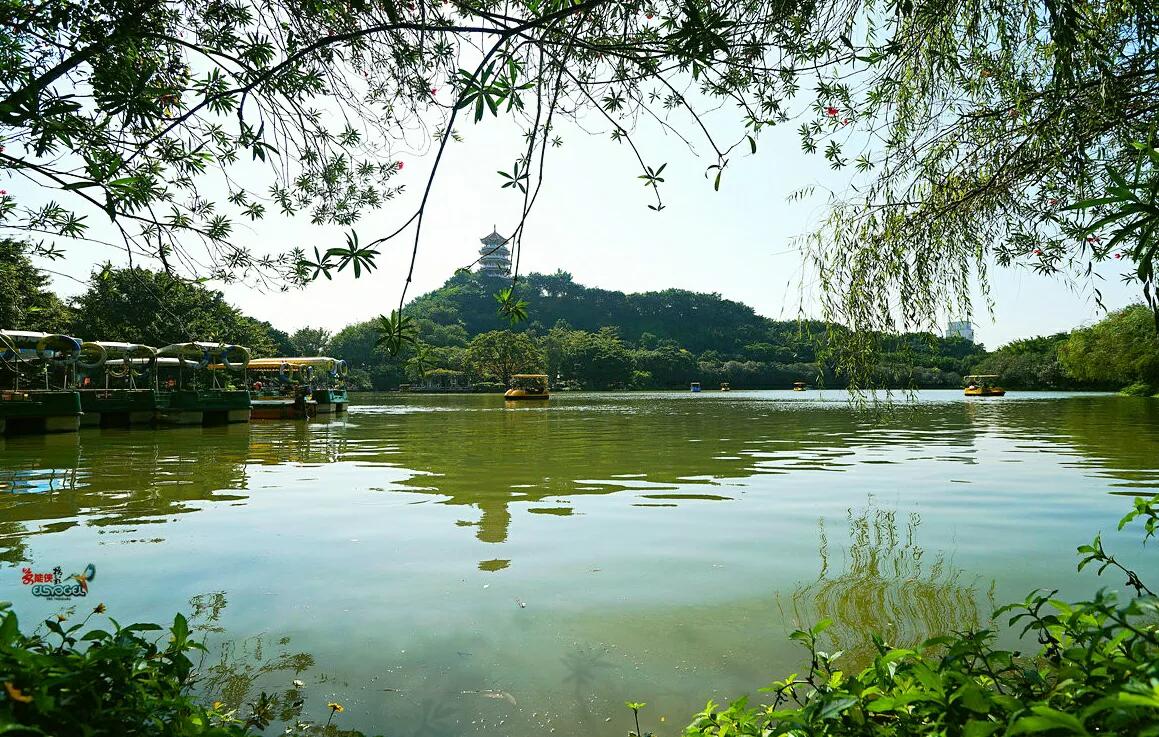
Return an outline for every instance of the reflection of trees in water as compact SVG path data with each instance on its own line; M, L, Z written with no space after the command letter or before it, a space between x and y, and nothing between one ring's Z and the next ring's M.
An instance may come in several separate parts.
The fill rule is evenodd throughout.
M787 599L777 596L782 616L797 626L809 625L827 617L835 622L827 633L857 666L872 658L871 634L879 634L894 646L911 647L936 635L978 627L977 578L956 567L943 550L931 556L915 541L921 522L920 514L911 512L899 526L897 510L879 509L871 503L865 509L848 511L849 546L843 568L835 574L823 518L819 523L820 573L815 581L800 585Z
M80 433L0 439L0 453L5 461L0 471L0 562L16 565L29 558L25 540L29 535L56 532L79 525L103 527L152 523L200 510L205 502L242 501L250 484L251 464L328 463L341 459L346 446L343 420L309 422L257 423L210 427L152 429L86 429Z
M413 723L414 727L413 733L414 737L440 737L459 733L456 727L456 713L445 698L435 697L429 697L423 699L419 707L417 715Z
M561 660L566 671L563 683L573 686L578 696L591 689L606 671L615 667L607 658L607 651L577 645L574 649L563 656Z
M223 703L227 709L239 709L256 698L255 687L262 678L274 674L285 674L287 682L315 666L314 656L305 652L293 652L289 649L290 637L282 637L269 644L262 635L240 640L227 640L221 643L215 661L207 665L203 662L200 669L199 689L208 697ZM223 628L218 623L222 613L228 602L224 592L215 592L195 596L190 600L191 610L190 620L195 630L206 632L222 632ZM287 688L284 693L274 693L275 713L280 720L288 721L301 715L301 697L296 688Z

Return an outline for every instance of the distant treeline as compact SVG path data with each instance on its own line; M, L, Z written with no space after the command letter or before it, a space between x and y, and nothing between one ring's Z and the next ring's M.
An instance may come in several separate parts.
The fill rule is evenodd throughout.
M376 320L352 324L333 334L319 328L304 328L290 334L245 315L225 301L220 292L149 270L104 268L94 272L85 291L67 304L46 290L44 277L23 257L19 243L0 241L0 327L66 332L80 337L162 344L195 338L245 344L257 355L335 355L351 364L351 388L385 390L404 385L435 387L502 387L513 373L546 372L554 384L586 389L684 389L694 380L709 388L727 381L734 388L786 388L796 381L837 388L846 386L835 349L843 344L844 330L816 321L775 321L756 314L752 308L714 294L675 290L630 294L580 286L567 273L530 274L520 280L518 298L525 300L528 319L512 325L499 314L495 295L505 281L462 271L441 288L417 298L405 308L416 328L417 341L395 356L380 344ZM1159 390L1159 345L1151 311L1141 305L1115 312L1096 325L1069 333L1017 341L991 352L970 341L924 333L875 337L879 360L875 386L894 388L957 388L969 373L999 374L1003 385L1012 389L1122 389L1149 394Z

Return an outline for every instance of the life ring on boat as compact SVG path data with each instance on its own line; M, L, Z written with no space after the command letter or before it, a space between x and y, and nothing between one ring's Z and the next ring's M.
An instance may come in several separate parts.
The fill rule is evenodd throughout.
M108 355L106 348L98 343L86 341L82 343L75 362L78 367L85 369L94 369L98 368L104 364ZM85 360L86 354L90 354L94 357L90 360Z
M126 378L133 369L132 362L127 356L119 360L119 363L115 360L111 361L106 364L106 371L111 378ZM121 368L117 368L118 364Z
M334 378L344 377L348 375L349 369L347 362L343 359L340 359L336 361L333 373Z
M55 363L70 364L76 362L81 350L81 342L69 336L58 334L49 334L39 339L36 345L37 356L42 360Z
M244 370L248 365L250 358L249 352L244 346L238 345L227 345L222 347L221 352L221 364L228 370ZM230 360L231 353L235 354L235 360Z
M210 364L210 352L206 349L193 343L188 343L181 347L177 352L177 357L182 368L184 368L193 363L195 369L204 369ZM197 358L196 362L192 361L193 356Z

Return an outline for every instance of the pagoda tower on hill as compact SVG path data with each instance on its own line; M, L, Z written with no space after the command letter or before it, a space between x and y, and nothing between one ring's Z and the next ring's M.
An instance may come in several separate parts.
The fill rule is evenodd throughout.
M488 276L505 277L509 276L511 271L511 254L506 244L509 239L502 237L493 227L492 233L480 240L483 246L479 251L478 273Z

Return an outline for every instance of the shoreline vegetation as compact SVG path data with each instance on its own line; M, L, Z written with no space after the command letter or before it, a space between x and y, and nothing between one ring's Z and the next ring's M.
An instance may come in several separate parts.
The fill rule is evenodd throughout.
M826 631L835 623L829 618L789 635L807 650L799 671L759 689L762 703L751 707L746 696L723 706L710 700L682 731L683 737L883 737L890 735L989 737L1027 735L1157 734L1159 707L1159 598L1140 575L1107 551L1100 535L1078 549L1080 571L1088 566L1125 577L1127 593L1121 596L1100 588L1090 600L1068 603L1041 589L996 610L993 619L1020 633L1022 643L1038 642L1037 652L999 649L997 629L942 633L912 648L894 647L881 632L871 635L871 662L852 662L853 655L826 651ZM343 705L335 700L322 707L296 678L285 694L262 693L242 707L228 707L222 694L206 693L204 665L208 649L186 617L178 613L169 627L146 623L120 626L100 603L75 623L71 611L48 619L29 633L23 632L9 602L0 602L0 729L6 734L162 735L176 737L250 737L279 724L283 735L365 737L359 730L340 728ZM1118 529L1141 519L1145 543L1159 531L1159 496L1137 499ZM639 727L646 702L628 701L635 737L652 737ZM306 713L327 713L324 724L310 719Z
M405 387L427 391L502 391L516 373L547 373L556 390L638 390L685 389L695 380L710 390L726 382L734 389L783 389L800 380L813 387L845 389L851 380L838 368L847 330L815 320L776 321L759 315L750 307L715 294L676 290L628 294L579 285L566 272L523 276L526 317L513 323L496 305L495 291L504 279L471 272L456 273L440 288L414 299L403 311L414 327L414 339L394 352L384 342L384 318L353 323L334 333L308 326L291 334L242 313L216 291L159 272L106 266L94 272L84 292L66 303L46 289L46 279L35 272L12 242L0 242L9 252L9 265L0 269L0 287L14 298L0 309L0 325L14 329L44 330L156 345L196 338L248 345L255 355L337 355L352 367L347 384L352 391L389 391ZM1013 390L1097 390L1149 397L1159 392L1159 344L1152 311L1141 304L1110 313L1096 324L1066 333L1017 340L993 350L959 337L944 338L930 333L874 336L878 361L872 385L883 390L960 388L967 374L997 374L1003 387Z

